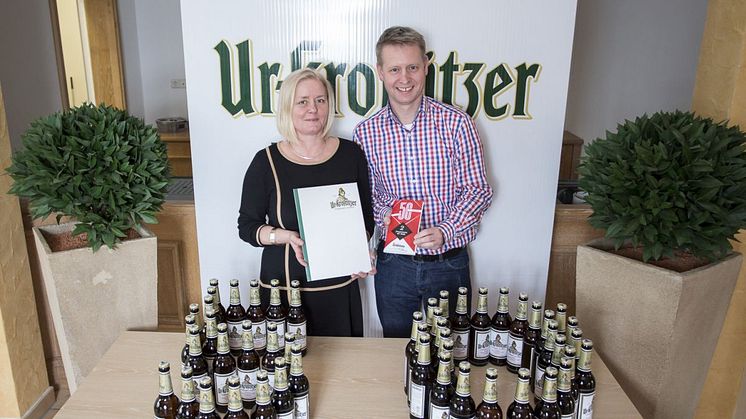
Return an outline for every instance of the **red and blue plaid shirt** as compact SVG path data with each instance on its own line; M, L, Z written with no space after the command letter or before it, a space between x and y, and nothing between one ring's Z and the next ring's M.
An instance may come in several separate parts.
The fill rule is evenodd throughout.
M353 140L363 148L368 160L375 222L383 228L382 218L392 208L395 199L415 199L425 201L421 222L421 229L438 226L444 234L444 246L439 249L417 249L418 254L439 254L454 248L463 247L475 238L478 226L486 209L490 206L493 192L486 179L482 146L475 125L469 116L460 110L425 96L409 131L399 120L389 106L385 106L375 114L358 125L353 132Z

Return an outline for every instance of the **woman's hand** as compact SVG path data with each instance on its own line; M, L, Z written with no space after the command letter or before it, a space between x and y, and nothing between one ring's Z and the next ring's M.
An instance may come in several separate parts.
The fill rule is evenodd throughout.
M300 238L299 233L295 231L285 230L287 234L286 240L285 242L290 244L295 254L297 260L301 265L305 267L308 265L304 258L302 246L304 245L304 241Z
M374 248L374 250L370 250L371 270L368 272L360 272L351 274L351 279L364 279L369 276L377 274L376 266L377 252Z

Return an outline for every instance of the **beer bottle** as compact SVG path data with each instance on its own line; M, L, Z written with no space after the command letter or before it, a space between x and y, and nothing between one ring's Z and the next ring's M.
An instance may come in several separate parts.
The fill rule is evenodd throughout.
M288 380L290 390L293 395L295 406L295 419L310 419L310 400L309 395L310 387L309 382L303 371L302 356L302 350L300 345L295 342L292 347L290 370L290 376Z
M511 323L507 344L507 370L517 374L518 370L521 366L522 360L522 354L524 346L524 337L527 327L527 314L528 296L524 293L520 293L518 306L515 319Z
M228 391L228 400L229 400L227 409L228 413L224 417L224 419L250 419L250 416L244 411L240 389L240 382L237 376L234 375L229 377L227 383L229 388Z
M161 361L159 365L159 394L154 403L154 412L155 418L164 419L175 419L178 406L180 402L177 396L174 395L170 373L170 367L169 362Z
M549 366L542 378L543 382L541 400L538 401L534 409L534 418L547 419L560 419L561 415L557 401L557 370L555 367Z
M202 348L202 353L207 362L208 368L208 372L212 378L214 360L217 354L217 339L218 333L217 328L217 324L215 316L216 314L211 307L206 309L206 338Z
M558 324L558 334L566 334L567 316L567 305L563 303L558 303L556 311L556 320Z
M439 333L439 337L440 339L438 344L436 348L436 352L439 354L443 347L443 343L446 339L450 339L451 337L451 330L447 327L441 327Z
M543 376L546 369L550 366L555 346L555 341L557 329L557 324L556 320L550 319L548 321L547 336L544 342L544 346L539 356L536 366L536 373L534 378L535 384L535 389L534 393L537 398L541 397L543 390Z
M561 360L565 353L566 339L565 335L557 333L555 339L555 348L554 348L551 360L551 365L559 370L560 366Z
M257 380L256 375L259 370L261 361L259 356L254 347L254 342L252 330L252 322L246 319L242 324L242 353L237 359L237 370L240 381L240 386L241 396L244 408L252 412L255 407L256 401L256 386Z
M408 394L409 386L409 380L411 372L411 362L413 357L416 353L416 348L418 340L418 325L424 322L422 312L418 311L413 312L413 317L410 340L405 347L405 366L404 370L405 376L405 384L404 388L405 394Z
M463 360L459 365L459 369L457 383L454 396L452 397L449 408L450 419L470 419L475 417L476 411L475 403L470 393L470 382L469 378L471 366L469 362Z
M445 290L441 290L439 293L439 308L441 309L443 317L446 319L448 328L451 328L450 320L451 316L449 309L449 291Z
M226 317L228 328L228 336L231 354L234 356L240 356L242 345L242 331L241 324L246 318L246 313L241 303L239 287L239 283L237 279L232 279L230 282L230 303L226 313Z
M572 331L571 338L572 344L576 350L576 362L578 361L582 350L583 331L579 326Z
M190 326L196 325L196 320L193 314L189 314L185 316L185 321L186 329L185 327L186 342L182 350L181 355L181 360L182 364L186 363L188 357L189 351L189 342L190 338L189 331Z
M299 344L302 350L303 357L307 352L307 323L305 314L302 307L300 286L300 282L296 280L291 281L290 300L290 307L287 318L287 331L293 334L295 338L295 343Z
M203 345L206 338L206 330L207 314L208 310L214 313L215 311L214 299L213 295L208 294L204 296L203 311L202 309L203 315L202 319L201 340L201 344ZM197 388L200 386L197 384Z
M514 401L509 406L506 413L506 419L531 419L533 416L533 410L530 405L529 400L530 389L529 386L530 371L526 368L520 368L518 372L518 380L515 392Z
M576 316L569 316L567 319L567 327L566 334L569 338L571 335L573 330L577 328L579 323L578 324L578 320Z
M192 377L195 383L198 383L200 379L208 375L208 364L202 353L202 349L200 344L199 331L197 325L192 325L189 330L190 334L189 347L189 355L185 365L189 365L192 369Z
M277 419L294 419L294 409L295 405L292 393L289 388L287 370L287 365L284 357L275 358L275 390L272 394L271 398L277 414Z
M267 325L264 311L261 305L260 289L258 280L250 280L250 304L247 313L247 319L252 322L252 334L254 341L254 348L260 356L264 355L266 351Z
M199 412L198 419L220 419L220 416L216 413L212 385L212 381L210 377L204 377L199 382Z
M575 378L576 374L576 351L574 346L567 344L565 347L565 357L570 358L572 362L570 369L570 378L571 388L570 392L573 399L575 407L575 411L577 411L579 392Z
M279 284L281 283L276 279L271 279L270 300L270 304L266 312L266 316L268 324L275 324L276 326L278 339L278 347L281 351L284 349L284 336L286 328L286 322L287 312L285 308L281 303L281 298ZM272 380L270 376L270 384Z
M561 359L558 379L557 398L557 402L562 419L573 419L575 411L575 402L571 394L572 384L571 368L574 366L574 358L563 356Z
M542 324L541 334L539 340L537 341L535 354L532 361L534 366L532 373L530 384L532 392L537 395L537 391L536 388L537 386L541 387L542 383L540 381L537 385L535 378L536 378L536 366L538 363L538 359L543 350L545 341L547 336L548 326L549 320L553 320L555 316L554 310L545 310L543 319ZM540 389L537 397L540 397L541 391Z
M208 295L213 296L213 308L215 312L215 317L218 324L226 322L226 311L222 303L220 298L219 287L216 285L212 285L207 288ZM217 279L214 278L210 280L210 283L217 283Z
M276 323L267 322L268 331L267 344L267 352L262 361L262 369L267 371L269 384L271 389L275 389L275 364L274 360L282 355L281 354L278 344L278 335Z
M426 321L431 334L431 341L434 334L435 323L434 316L434 310L439 307L438 304L438 299L434 298L427 298Z
M449 359L448 368L452 386L455 388L457 375L455 369L454 361L453 356L453 348L454 344L451 338L442 339L442 346L440 350L441 354L448 355Z
M579 391L579 405L577 415L577 419L592 419L593 415L593 401L595 394L595 378L591 370L591 358L593 346L593 342L589 339L583 339L581 347L580 357L577 363L576 370L576 379Z
M218 325L218 336L217 353L213 361L213 369L216 398L215 402L217 411L224 414L227 410L228 402L228 377L232 376L236 374L236 363L230 352L229 342L227 332L228 327L226 323L222 323Z
M204 341L205 337L204 323L203 318L200 314L200 307L198 303L193 303L189 305L189 312L194 316L195 320L195 324L199 327L200 331L201 345ZM195 390L196 392L196 385Z
M448 418L449 413L450 401L454 393L454 388L451 379L450 369L451 355L445 351L441 351L436 381L433 385L430 395L428 413L430 419L435 419Z
M271 402L271 388L268 382L268 376L266 370L260 370L257 374L256 399L256 411L254 412L253 419L276 419L277 417L274 406Z
M446 326L446 320L442 315L442 311L438 306L434 311L434 324L431 330L435 333L431 333L431 355L437 359L437 354L439 350L440 346L441 332Z
M481 287L479 291L477 310L471 319L471 326L469 342L470 347L469 358L471 364L479 366L486 365L488 359L490 355L490 319L487 313L487 308L488 294L487 288Z
M417 336L417 344L415 348L415 352L410 360L409 367L410 374L409 378L410 392L411 390L411 375L413 371L417 364L418 355L421 350L421 343L419 338L424 335L428 335L429 337L428 327L425 321L417 325L418 329ZM411 395L408 391L408 403L410 403L410 397Z
M196 418L199 414L199 404L196 399L196 390L194 386L194 382L192 377L193 373L191 367L183 364L181 372L182 381L181 400L176 412L176 419L191 419Z
M539 349L537 346L541 333L542 302L537 301L533 301L527 329L524 334L524 343L521 362L521 367L528 369L531 373L529 380L529 385L530 387L535 371L535 354Z
M477 406L476 417L478 419L503 419L503 413L498 403L497 378L498 373L496 368L487 368L486 373L486 378L482 402Z
M512 321L509 311L509 288L503 286L499 291L497 310L495 314L492 318L489 334L489 362L495 365L505 365L507 362L507 352L508 348L507 344L510 328Z
M295 343L295 336L289 332L285 332L285 342L284 353L283 355L286 360L286 362L289 362L291 358L292 348L292 347Z
M457 304L456 309L451 320L452 339L454 340L453 361L462 361L467 359L469 354L469 336L471 328L468 313L468 289L465 287L459 287L458 291Z
M412 374L410 388L410 419L422 419L426 418L429 401L430 392L432 388L434 379L433 372L431 367L430 348L430 338L429 334L424 334L419 336L419 342L420 344L417 359L417 363L413 369Z

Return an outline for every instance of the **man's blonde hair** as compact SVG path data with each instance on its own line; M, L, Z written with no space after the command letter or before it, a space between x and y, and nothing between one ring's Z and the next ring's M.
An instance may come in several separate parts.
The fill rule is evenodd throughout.
M298 139L292 119L292 110L294 103L294 98L297 87L300 82L307 79L313 79L318 81L325 87L329 111L321 135L325 138L331 129L335 116L335 102L332 87L325 77L319 72L309 68L302 68L291 73L282 83L279 94L279 106L276 121L278 130L281 135L291 143L296 143Z
M378 39L376 46L376 52L377 64L381 66L382 62L381 55L383 47L389 45L396 45L400 46L407 45L417 45L421 51L424 60L425 60L426 48L426 44L423 36L418 32L410 27L394 26L385 30Z

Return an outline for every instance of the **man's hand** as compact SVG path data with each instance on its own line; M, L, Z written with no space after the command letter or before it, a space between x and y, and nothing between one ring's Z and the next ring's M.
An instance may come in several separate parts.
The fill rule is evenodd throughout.
M429 249L437 249L443 246L444 242L444 237L442 231L437 227L432 227L420 231L414 238L414 244L420 248Z
M302 247L304 244L303 240L300 237L298 232L286 230L288 234L287 241L291 246L299 263L306 268L307 263L304 259Z

